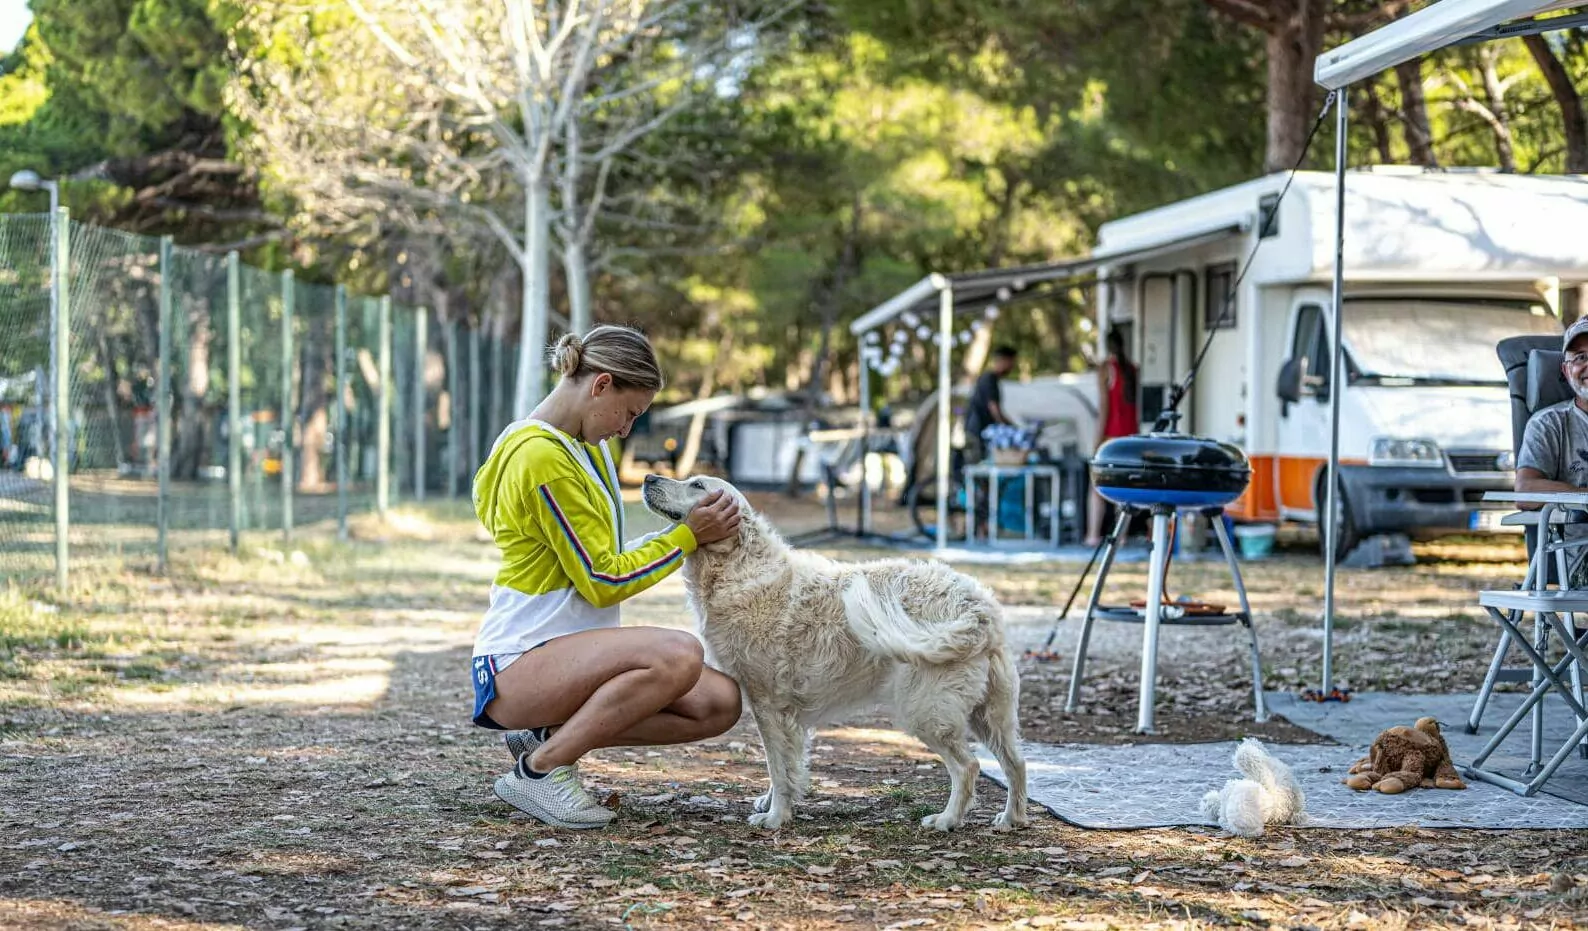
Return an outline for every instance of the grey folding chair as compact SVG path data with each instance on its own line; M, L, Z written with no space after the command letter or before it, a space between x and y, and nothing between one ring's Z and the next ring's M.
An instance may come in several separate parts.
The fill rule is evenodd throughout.
M1476 733L1495 686L1502 681L1531 681L1537 689L1553 676L1539 665L1538 659L1547 649L1549 635L1559 631L1569 659L1579 633L1574 622L1576 599L1547 601L1528 610L1513 598L1499 598L1497 592L1486 592L1483 605L1501 626L1501 636L1467 724L1467 733ZM1574 396L1561 373L1562 354L1555 336L1518 336L1500 342L1497 347L1510 390L1514 451L1519 454L1526 423L1536 412ZM1517 588L1518 592L1541 591L1551 584L1562 585L1588 537L1567 537L1567 525L1584 523L1584 513L1559 509L1544 526L1539 511L1521 511L1503 518L1504 525L1524 527L1530 572ZM1552 674L1557 676L1569 667L1575 709L1583 707L1580 665L1570 661ZM1526 667L1504 668L1504 660L1514 646L1532 660ZM1542 744L1542 716L1534 713L1532 749L1536 765ZM1521 634L1519 625L1525 613L1535 613L1532 642ZM1533 559L1539 545L1546 546L1546 559ZM1548 604L1565 614L1564 625L1549 609ZM1543 580L1536 579L1534 566L1542 566ZM1516 725L1509 721L1502 730L1507 733ZM1529 709L1539 702L1529 701Z

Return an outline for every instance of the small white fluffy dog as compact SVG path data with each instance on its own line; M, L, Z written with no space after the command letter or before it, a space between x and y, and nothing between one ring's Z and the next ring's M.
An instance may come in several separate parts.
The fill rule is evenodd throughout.
M998 759L1010 787L1004 811L992 821L997 830L1027 825L1025 765L1018 748L1018 675L1005 645L1001 609L991 593L979 583L941 563L895 559L851 565L789 547L731 484L709 476L677 481L650 474L644 482L644 502L652 512L678 521L715 490L734 496L743 519L736 537L701 547L685 561L684 581L704 641L715 663L740 684L762 736L772 787L757 801L749 823L773 830L783 825L808 786L808 740L817 724L885 700L892 705L895 720L942 758L953 785L945 810L922 819L921 825L946 832L962 824L973 803L979 765L967 742L967 729Z
M1202 799L1202 813L1229 833L1246 837L1261 836L1268 824L1301 824L1305 822L1305 797L1288 765L1270 756L1256 738L1246 738L1234 752L1234 764L1247 778L1227 781L1222 790L1208 792Z

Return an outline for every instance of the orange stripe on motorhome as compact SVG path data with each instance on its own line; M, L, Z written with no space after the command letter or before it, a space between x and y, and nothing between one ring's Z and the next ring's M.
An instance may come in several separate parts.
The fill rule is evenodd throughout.
M1239 498L1226 508L1226 512L1235 519L1245 521L1276 521L1279 515L1274 493L1275 489L1275 475L1274 456L1251 456L1249 460L1251 468L1251 477L1247 488Z
M1276 477L1277 493L1277 506L1287 509L1314 511L1319 507L1313 495L1321 473L1327 469L1327 459L1322 457L1276 456L1274 473ZM1341 458L1341 465L1366 465L1363 460Z
M1314 510L1314 486L1320 471L1327 467L1327 459L1316 457L1284 456L1275 457L1276 505L1281 508L1297 510Z

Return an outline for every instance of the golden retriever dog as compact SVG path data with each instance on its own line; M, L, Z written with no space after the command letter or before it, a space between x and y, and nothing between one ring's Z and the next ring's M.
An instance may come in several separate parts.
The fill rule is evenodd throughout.
M681 481L650 474L644 481L643 501L656 514L678 522L712 492L721 491L737 500L743 518L737 536L702 547L686 559L683 574L688 596L713 663L739 682L763 739L771 790L757 800L749 823L772 830L784 825L808 786L808 742L815 727L850 712L885 703L892 707L895 722L941 757L952 782L946 809L922 819L922 826L946 832L960 826L973 805L979 765L967 741L967 730L998 759L1010 787L1005 807L991 824L1003 831L1028 824L1025 765L1018 746L1018 675L1006 645L1000 605L982 584L940 562L890 559L852 565L791 548L731 483L701 476Z

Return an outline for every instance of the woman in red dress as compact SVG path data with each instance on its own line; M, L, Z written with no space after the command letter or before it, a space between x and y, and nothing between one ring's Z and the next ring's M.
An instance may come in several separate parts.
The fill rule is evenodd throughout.
M1136 434L1141 427L1137 402L1138 371L1127 355L1123 335L1116 329L1111 329L1106 338L1107 356L1099 367L1099 431L1097 447L1112 438ZM1101 542L1102 526L1106 504L1094 488L1090 496L1085 544L1094 548Z

